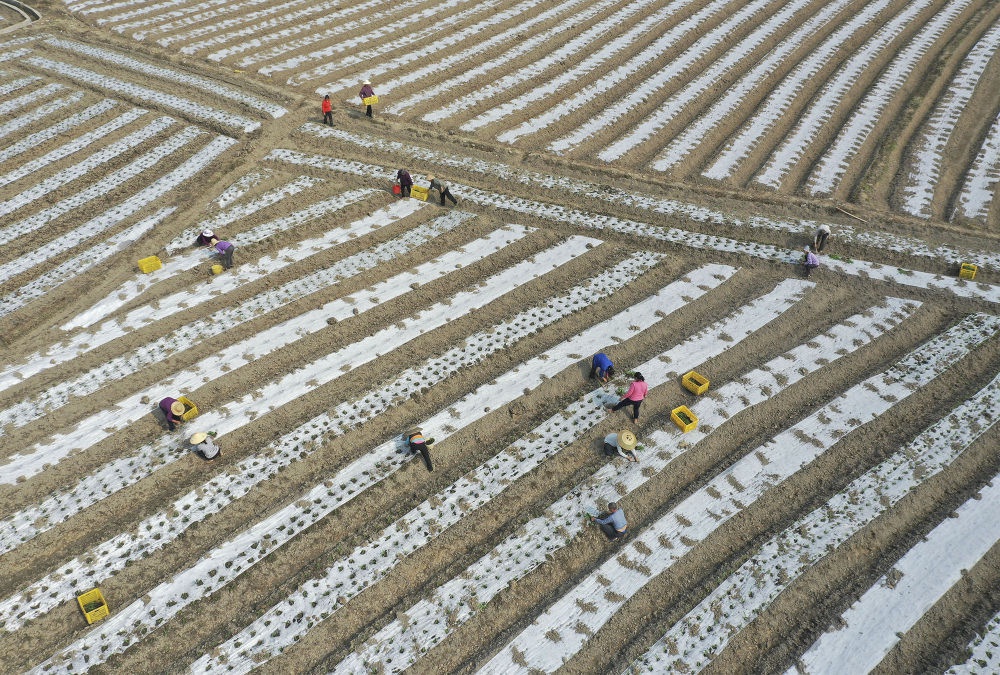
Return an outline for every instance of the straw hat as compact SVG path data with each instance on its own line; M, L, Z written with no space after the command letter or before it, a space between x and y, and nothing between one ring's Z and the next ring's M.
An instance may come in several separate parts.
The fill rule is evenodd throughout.
M634 450L637 444L637 440L633 432L629 430L622 430L618 432L618 446L625 451L630 451Z
M203 237L210 238L215 236L213 230L209 229L205 229L201 233Z
M203 442L208 438L208 434L204 432L197 432L191 436L190 441L191 444L197 445Z
M433 181L435 177L434 175L428 175L427 178L428 181Z
M175 415L180 415L184 414L185 410L184 404L179 401L174 401L171 405L171 412Z

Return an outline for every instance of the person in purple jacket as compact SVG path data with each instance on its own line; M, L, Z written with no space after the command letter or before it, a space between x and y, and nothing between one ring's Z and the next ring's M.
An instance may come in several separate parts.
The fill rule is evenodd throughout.
M805 254L803 261L803 265L805 270L805 276L808 277L812 271L819 266L819 258L808 246L804 248Z
M177 424L181 424L184 421L182 417L185 411L185 407L183 403L171 397L166 397L159 402L159 408L163 413L170 431L174 431Z
M196 240L196 246L210 246L212 239L216 238L216 235L213 230L209 229L204 229L199 235Z
M358 96L363 100L375 95L375 93L369 80L365 80ZM373 118L373 109L372 105L366 105L366 114L369 118Z
M231 269L233 262L233 255L235 248L233 244L227 241L221 241L212 237L209 248L215 251L219 256L225 269Z

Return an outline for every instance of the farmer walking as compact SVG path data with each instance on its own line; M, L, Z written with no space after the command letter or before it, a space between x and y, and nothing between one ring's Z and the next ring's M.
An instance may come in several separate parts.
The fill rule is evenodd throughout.
M185 411L185 407L183 403L171 397L166 397L159 402L159 407L165 417L169 431L174 431L177 424L181 424L184 421L182 417Z
M648 387L641 373L635 372L633 377L633 381L622 399L615 406L609 406L609 411L617 411L629 405L633 406L633 423L637 423L639 415L639 408L647 393Z
M453 205L457 205L457 200L450 192L449 186L447 183L436 178L432 175L428 175L428 180L430 181L429 190L438 190L440 195L440 205L444 207L446 198L450 200Z
M401 197L405 198L410 197L413 184L412 178L409 172L404 168L400 168L397 172L396 178L401 190Z
M590 379L600 378L602 383L607 383L615 374L615 370L612 361L604 352L594 355L592 362L592 367L589 375Z
M330 95L326 94L322 101L322 110L324 123L333 126L332 104L330 99Z
M366 106L366 117L373 118L373 106L369 103L365 103L365 100L375 96L375 93L369 80L365 80L359 93L359 97Z
M215 238L212 238L209 248L215 251L219 256L225 269L231 269L233 262L233 255L235 248L233 244L227 241L221 241Z
M609 541L619 541L626 536L628 526L624 513L614 501L607 504L607 512L598 516L591 516L591 521L598 525Z

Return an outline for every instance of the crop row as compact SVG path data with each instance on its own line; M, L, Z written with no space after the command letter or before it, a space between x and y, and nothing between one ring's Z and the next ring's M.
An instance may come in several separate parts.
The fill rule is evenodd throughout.
M528 672L531 667L552 671L578 652L587 640L618 612L627 600L739 512L751 507L765 492L787 480L846 435L881 416L1000 331L1000 318L980 314L972 315L916 349L887 370L851 388L803 420L745 455L656 521L645 528L615 556L582 579L501 650L484 668L485 672Z
M683 435L678 431L656 430L644 439L640 465L610 463L581 483L468 568L404 612L404 618L390 623L334 669L336 673L361 672L380 663L389 673L404 670L499 595L585 531L582 511L608 501L627 501L627 496L663 471L738 414L770 398L828 364L878 337L874 331L856 329L866 319L888 330L906 318L916 307L903 301L891 299L884 304L849 319L784 354L720 387L690 407L700 420L698 428ZM780 315L804 288L802 283L787 283L638 367L652 381L669 381L742 340ZM576 410L599 404L603 394L599 389L561 415L575 425ZM719 338L728 335L732 341Z
M923 431L914 441L862 475L820 507L794 523L759 548L750 559L712 591L633 665L633 671L650 673L681 669L700 670L707 666L713 655L722 651L737 632L745 627L773 602L774 598L813 565L929 479L944 469L990 427L988 420L1000 418L1000 377L996 379Z

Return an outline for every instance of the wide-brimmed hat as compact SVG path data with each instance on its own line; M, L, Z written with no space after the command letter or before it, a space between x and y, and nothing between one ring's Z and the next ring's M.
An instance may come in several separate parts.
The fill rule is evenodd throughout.
M428 181L433 181L435 178L435 176L433 175L428 175L427 178Z
M208 434L204 432L197 432L190 437L190 443L197 445L203 442L208 438Z
M622 430L618 432L618 446L625 451L630 451L634 450L637 444L637 440L633 432L629 430Z
M173 414L177 415L181 415L185 412L185 408L184 404L179 401L174 401L171 405L170 409Z
M371 82L368 80L366 80L362 83L365 85L371 85Z
M201 233L203 237L210 238L215 236L213 230L209 229L205 229Z

